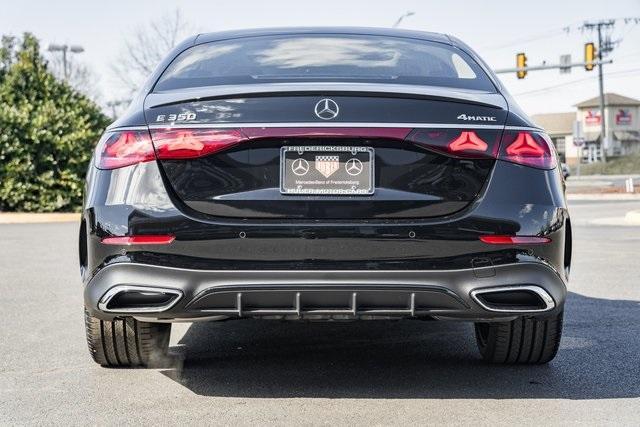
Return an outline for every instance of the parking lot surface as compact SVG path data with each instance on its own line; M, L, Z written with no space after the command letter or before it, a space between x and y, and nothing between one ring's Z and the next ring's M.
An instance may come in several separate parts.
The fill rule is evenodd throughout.
M640 227L598 225L597 218L623 217L627 211L640 209L640 202L572 202L571 211L574 227L574 262L565 317L564 335L558 357L547 366L509 367L486 365L476 352L472 324L418 321L331 323L308 323L249 320L175 325L170 348L176 363L160 370L104 369L91 362L84 337L81 286L76 259L77 223L0 225L0 424L243 424L320 424L343 425L416 423L425 424L600 424L605 423L636 424L640 423Z

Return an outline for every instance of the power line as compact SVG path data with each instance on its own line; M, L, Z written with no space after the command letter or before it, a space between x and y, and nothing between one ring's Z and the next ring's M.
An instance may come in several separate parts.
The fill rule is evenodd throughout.
M536 41L545 40L563 35L569 35L578 31L585 33L584 23L581 21L562 27L554 27L542 33L538 33L533 35L511 40L507 43L503 43L495 45L482 45L478 47L478 49L487 50L501 50L513 46L525 44ZM611 21L624 21L624 25L629 25L629 29L617 40L613 42L617 44L633 30L640 22L640 18L630 17L619 17L615 18L612 18Z
M513 46L531 42L541 40L547 39L559 36L563 34L567 34L567 29L571 27L561 27L552 29L543 33L522 38L513 40L507 43L496 45L482 46L478 49L493 50L498 50Z
M513 46L556 37L563 35L568 35L576 31L584 33L587 28L585 28L585 22L580 21L576 21L568 25L561 27L555 27L543 32L519 38L520 39L513 39L507 43L502 43L494 45L489 45L479 46L478 49L493 50L498 50ZM612 21L623 21L623 25L630 25L629 29L623 34L622 38L626 36L630 32L640 23L640 17L617 17L609 19Z
M537 93L544 92L562 87L567 86L586 81L596 78L596 76L590 76L580 79L574 80L560 84L545 87L536 89L515 94L512 96L519 96L517 97L525 96Z
M549 86L528 91L515 94L512 96L516 96L520 97L538 93L541 93L563 87L568 86L597 78L599 76L590 76L583 78L574 80L555 85ZM614 72L606 73L606 76L611 78L622 77L623 74L627 74L640 72L640 68L632 68L634 69L622 70Z
M616 60L624 58L633 57L639 55L640 55L640 50L636 50L638 51L633 51L623 55L618 56L614 56Z

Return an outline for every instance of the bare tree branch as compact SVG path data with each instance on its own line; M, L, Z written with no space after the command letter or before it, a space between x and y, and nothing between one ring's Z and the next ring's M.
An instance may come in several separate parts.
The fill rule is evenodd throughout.
M157 65L172 48L183 38L193 31L183 18L180 12L177 8L173 13L165 15L158 20L140 28L125 42L123 49L112 67L115 78L124 86L126 91L125 95L129 96L136 92L146 79L153 71Z

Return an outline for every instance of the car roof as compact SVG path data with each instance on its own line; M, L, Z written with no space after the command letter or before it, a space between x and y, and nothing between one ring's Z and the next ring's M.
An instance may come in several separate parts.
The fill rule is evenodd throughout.
M194 44L198 44L216 41L239 38L280 35L321 34L371 35L377 36L398 37L410 38L442 43L452 45L451 39L445 34L421 31L388 28L368 27L280 27L274 28L248 29L206 33L200 34L195 39Z

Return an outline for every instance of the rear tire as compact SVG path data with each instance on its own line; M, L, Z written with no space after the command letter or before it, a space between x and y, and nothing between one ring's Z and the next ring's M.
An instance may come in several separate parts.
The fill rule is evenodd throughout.
M85 324L87 340L89 351L95 362L105 367L149 367L162 366L167 359L167 353L171 328L171 323L152 323L138 321L130 317L117 318L112 321L104 321L91 316L85 308Z
M563 313L562 311L556 315L540 319L520 317L510 322L480 323L475 323L475 333L478 346L483 359L491 363L506 364L546 364L554 358L558 350L562 333Z

